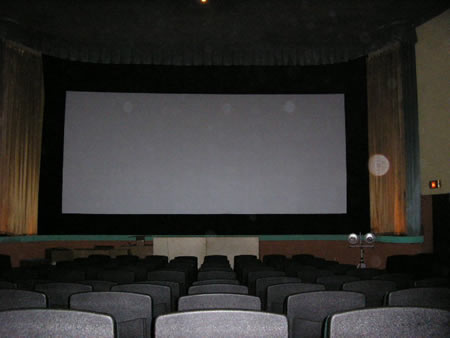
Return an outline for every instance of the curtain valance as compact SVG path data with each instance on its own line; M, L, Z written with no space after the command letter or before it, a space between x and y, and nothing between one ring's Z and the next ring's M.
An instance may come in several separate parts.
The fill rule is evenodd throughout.
M90 2L61 0L57 2L45 0L32 2L21 0L6 0L0 4L0 38L14 41L48 55L71 60L98 63L176 65L319 65L343 62L367 55L387 45L403 42L410 43L416 40L415 29L417 25L441 11L442 0L435 0L414 2L399 0L395 2L386 1L334 0L308 1L265 0L227 1L211 0L208 5L202 6L199 1L126 1Z

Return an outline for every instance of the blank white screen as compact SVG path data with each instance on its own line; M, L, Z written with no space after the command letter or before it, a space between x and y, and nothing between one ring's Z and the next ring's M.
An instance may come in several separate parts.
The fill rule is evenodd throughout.
M129 93L74 92L68 91L66 97L64 149L62 212L86 214L330 214L346 213L346 159L344 94L292 95L167 94Z

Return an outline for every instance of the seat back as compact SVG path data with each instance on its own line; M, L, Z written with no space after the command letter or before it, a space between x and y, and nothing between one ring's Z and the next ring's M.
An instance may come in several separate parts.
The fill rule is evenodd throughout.
M98 275L98 279L102 280L109 281L121 284L122 283L131 283L135 282L135 274L133 271L122 269L112 269L108 270L104 270L99 272Z
M362 293L343 291L318 291L295 294L288 297L286 303L290 337L298 337L302 336L313 337L320 337L322 333L322 325L327 316L331 315L338 312L346 311L365 307L365 297Z
M210 271L199 271L197 276L197 280L199 281L204 280L219 279L223 279L236 280L237 278L236 273L232 271L208 270Z
M76 269L72 266L73 267L63 268L59 268L53 269L49 272L48 277L49 280L60 282L76 282L85 279L86 275L84 271Z
M180 296L180 285L178 282L168 281L159 281L155 280L153 281L149 281L139 282L139 284L149 284L167 286L170 288L171 292L171 311L176 311L177 305L178 300Z
M345 273L348 275L355 276L361 279L362 280L368 280L373 278L376 276L387 273L385 272L387 271L373 268L367 268L359 269L361 268L357 268L349 270Z
M366 295L366 307L373 307L382 306L384 303L384 297L388 292L396 290L396 286L395 282L391 281L379 280L359 280L361 281L356 281L344 283L342 287L343 291L349 291L360 292Z
M238 278L241 282L243 284L248 285L248 276L250 272L259 271L274 271L276 270L272 267L268 266L259 261L254 261L256 262L250 262L242 265L242 267L238 270L234 269L236 270L238 274ZM268 277L266 276L259 276L262 277Z
M89 285L80 284L76 283L55 282L36 284L34 290L43 293L47 296L48 304L48 308L59 309L65 309L69 308L69 300L70 296L76 293L92 291L92 287Z
M388 306L401 306L424 307L438 308L443 309L450 310L450 288L431 288L414 288L389 292L386 298L386 302Z
M100 280L83 280L85 281L80 281L76 283L88 285L92 286L92 291L110 291L111 287L117 285L117 283L116 282Z
M199 294L180 297L178 304L178 310L181 311L201 310L214 309L233 309L261 311L261 302L259 297L240 294L214 293L216 294Z
M325 326L325 337L390 337L394 338L399 337L450 337L450 312L445 310L413 307L381 307L377 308L362 309L335 314L327 318Z
M120 337L150 337L152 321L152 301L150 296L141 294L122 292L114 292L97 292L81 293L75 294L70 297L70 309L89 311L92 312L105 313L112 316L117 323L118 332Z
M144 258L144 261L158 263L159 266L163 266L167 264L168 264L168 256L160 255L149 255Z
M0 280L0 289L13 289L17 288L17 284L15 283L10 282L6 281Z
M198 257L196 256L191 256L188 255L184 256L176 256L173 260L172 258L171 262L184 261L191 262L196 268L198 265Z
M139 262L138 264L132 265L123 266L124 269L130 271L132 271L134 274L134 278L135 282L145 281L147 279L148 267L143 263Z
M431 277L427 278L421 279L414 281L414 287L450 287L450 279L445 277Z
M120 255L116 257L115 260L119 265L131 265L135 264L139 261L139 257L134 255Z
M265 255L263 258L263 263L270 266L274 267L276 269L280 269L280 270L284 269L284 266L287 259L285 255L277 254L268 254L270 255Z
M255 295L261 299L262 307L264 309L266 308L267 292L267 288L271 285L291 283L301 283L302 281L300 278L283 276L278 276L274 277L269 277L257 278L255 286Z
M45 309L20 309L22 310L0 311L0 323L7 323L7 325L0 325L0 337L74 337L111 338L115 337L115 324L113 318L107 315L101 314L67 310Z
M280 284L272 285L267 288L267 300L266 311L280 314L284 314L284 309L285 301L287 297L293 294L305 292L317 291L321 291L326 290L324 286L319 284L299 283L287 283L285 284Z
M375 280L386 280L395 282L397 290L409 288L413 286L413 276L408 274L400 273L388 273L384 274L378 275L372 278Z
M317 278L327 276L332 276L333 272L329 270L323 269L311 269L309 270L299 271L298 270L297 275L303 282L308 283L316 283Z
M233 266L235 270L240 269L242 266L251 262L259 261L256 255L235 255L233 258Z
M110 291L116 291L131 292L149 295L152 299L152 312L153 318L163 314L168 313L172 311L171 300L171 290L169 286L165 286L152 284L135 283L133 284L124 284L113 286Z
M207 263L206 264L202 264L202 265L198 271L198 272L215 271L225 271L232 272L233 270L231 267L231 266L223 264L223 265Z
M187 278L186 273L182 271L170 270L157 270L153 271L149 271L147 275L147 279L150 281L168 281L175 282L179 283L180 287L180 296L186 294L187 290Z
M247 284L249 288L249 294L255 295L256 293L256 280L260 278L273 277L279 277L286 276L285 272L281 271L271 270L262 270L258 271L249 271L247 278Z
M206 255L204 258L203 264L214 264L229 265L229 261L227 256L225 255Z
M255 311L233 310L207 310L205 311L193 311L174 313L161 316L156 319L155 332L155 337L174 337L193 338L201 337L205 338L228 337L257 337L288 338L288 330L287 317L280 315Z
M24 308L47 308L47 296L43 293L26 290L14 289L0 289L0 310L8 310Z
M316 279L316 283L324 285L326 290L334 291L338 291L342 289L342 285L347 282L355 281L359 280L359 278L355 276L343 275L333 275L331 276L327 276L319 277Z
M332 271L334 275L343 275L348 271L352 270L357 267L356 266L348 264L335 264L333 265L327 266L326 269Z
M295 261L299 262L302 264L308 264L312 261L316 259L316 258L314 255L310 254L296 254L292 255L292 260Z
M189 295L201 294L214 293L219 293L242 294L248 294L248 290L247 286L242 285L230 284L207 284L201 285L191 286L188 290Z
M200 285L217 284L230 284L239 285L239 281L238 280L226 279L213 279L209 280L205 280L197 281L193 282L192 286Z

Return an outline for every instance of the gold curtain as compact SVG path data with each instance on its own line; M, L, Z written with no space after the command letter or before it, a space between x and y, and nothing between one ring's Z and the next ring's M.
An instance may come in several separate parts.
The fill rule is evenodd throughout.
M0 162L0 232L10 234L37 234L38 199L41 147L44 96L43 89L43 79L42 58L40 54L9 41L0 40L0 149L1 153Z
M377 175L371 172L369 176L371 227L373 232L380 234L393 234L398 235L407 233L406 206L405 196L406 190L406 162L403 100L401 52L400 45L395 45L373 54L369 55L367 63L368 126L369 150L369 159L376 155L383 155L388 161L390 169L383 175Z

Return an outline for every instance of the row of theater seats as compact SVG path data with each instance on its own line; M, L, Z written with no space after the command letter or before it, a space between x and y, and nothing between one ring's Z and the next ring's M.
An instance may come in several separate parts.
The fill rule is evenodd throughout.
M68 277L64 274L76 271L85 271L81 267L89 267L88 271L108 272L96 276L108 276L111 280L86 280L75 283L34 281L26 285L33 285L33 291L16 289L0 290L0 309L32 307L37 308L64 308L109 314L114 318L114 324L120 336L150 336L153 332L158 336L188 336L212 325L211 330L218 329L230 320L230 326L226 332L233 337L230 327L236 327L239 336L249 336L257 330L265 330L253 335L277 336L285 327L290 336L320 336L325 328L331 329L336 321L329 316L339 312L377 306L386 306L371 311L394 311L396 306L416 306L432 308L437 312L433 318L447 318L450 305L449 289L445 287L435 288L411 288L415 283L398 283L400 274L390 274L371 269L360 270L353 267L326 261L309 255L299 255L290 260L280 255L266 256L262 262L254 256L235 256L233 270L225 256L207 256L199 270L196 257L178 257L169 262L167 257L152 256L141 262L132 257L122 257L115 261L102 257L93 257L87 260L63 263L49 270L54 275ZM131 276L128 272L141 271L143 266L150 270L146 272L147 280L126 279L124 283L118 279ZM438 282L449 283L444 277L428 279L433 285ZM258 323L254 329L252 324L239 329L237 322ZM439 324L435 323L430 327L443 332ZM202 317L198 317L201 310L207 310ZM418 308L414 313L430 309ZM14 287L14 281L4 281ZM26 303L33 299L35 295L36 303ZM424 312L422 317L427 318L429 312ZM278 327L278 332L267 331ZM381 276L385 278L364 280ZM188 329L193 322L198 324ZM15 272L10 277L20 275ZM301 280L306 277L308 283ZM103 289L98 291L94 287Z
M335 314L328 317L324 324L324 337L448 337L450 333L448 311L436 309L412 307L408 308L396 308L379 308L350 311ZM288 337L288 325L285 316L261 312L237 310L209 310L199 311L180 312L162 316L156 321L155 337L177 337L184 338L211 337L259 337L284 338ZM25 310L0 311L0 337L91 337L95 338L132 337L142 337L142 335L129 335L117 334L114 318L108 315L70 310L34 309Z

